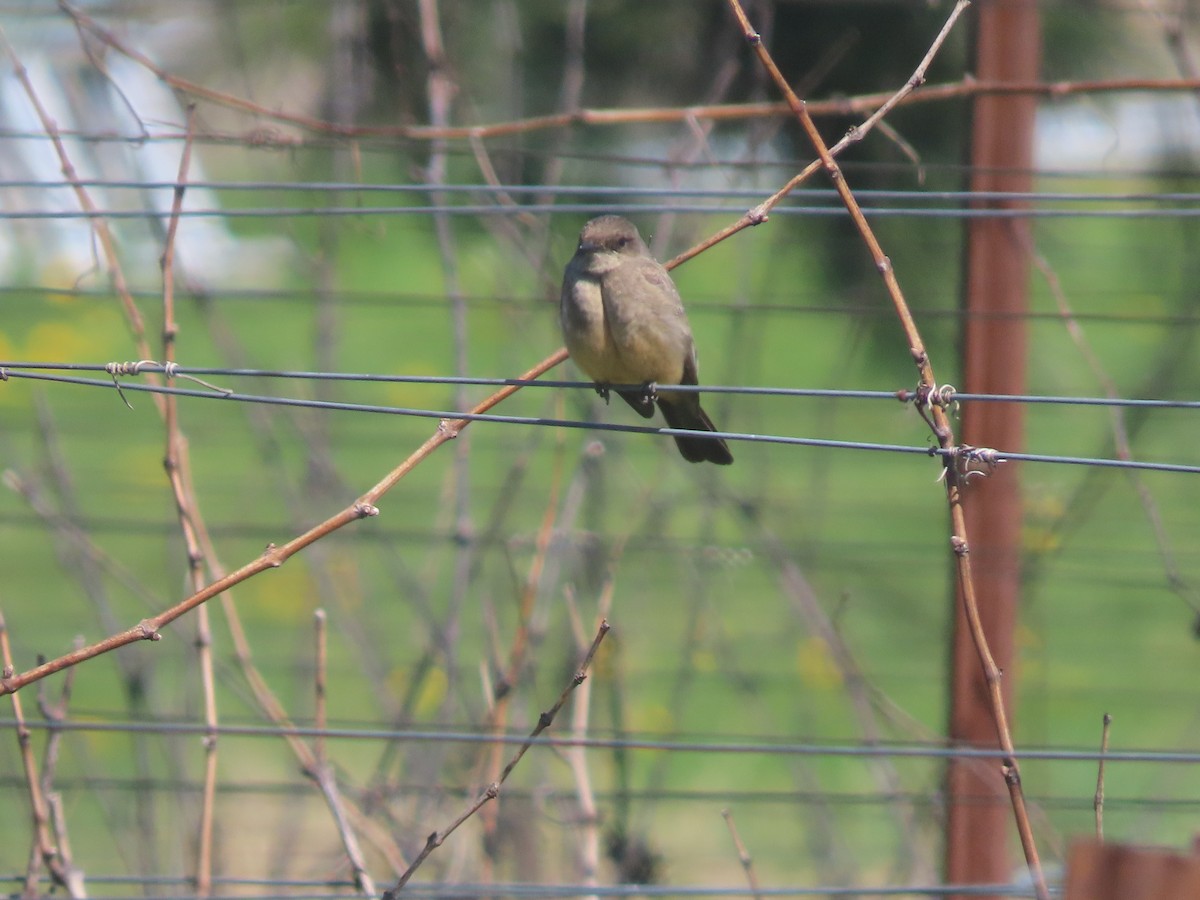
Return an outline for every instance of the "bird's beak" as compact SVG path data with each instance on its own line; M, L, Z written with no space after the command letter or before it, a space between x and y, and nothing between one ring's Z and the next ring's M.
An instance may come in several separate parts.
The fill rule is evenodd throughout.
M592 242L580 241L578 247L578 251L590 253L600 249L600 245Z

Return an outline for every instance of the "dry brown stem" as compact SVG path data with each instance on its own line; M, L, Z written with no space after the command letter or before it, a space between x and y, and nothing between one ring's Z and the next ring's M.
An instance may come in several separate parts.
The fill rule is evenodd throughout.
M67 895L73 898L86 898L87 892L82 871L74 865L65 813L63 808L61 795L53 789L62 742L63 731L55 726L65 721L77 670L72 670L64 677L56 703L51 703L47 698L44 682L38 693L38 706L43 718L50 726L43 755L41 786L60 860L60 871L65 874Z
M1099 842L1104 840L1103 823L1104 790L1105 758L1108 750L1112 717L1109 713L1105 713L1103 717L1101 746L1098 764L1097 781L1093 804L1095 819L1095 828L1096 838Z
M196 623L196 642L207 732L203 743L205 758L200 817L198 828L195 883L198 896L205 897L211 893L214 814L218 757L217 752L217 734L218 720L212 650L212 636L207 607L200 607ZM195 525L197 503L183 475L187 465L187 443L179 423L177 397L167 394L161 406L165 431L164 467L170 485L186 553L189 586L193 592L204 587L203 555ZM176 239L192 154L195 112L194 107L188 110L187 132L179 167L161 261L163 284L163 313L162 356L164 367L175 363L178 328L175 312L175 290L174 267Z
M376 502L441 445L455 438L472 423L470 419L447 419L441 421L435 433L407 458L354 503L281 546L269 545L263 554L155 616L147 618L125 630L41 664L21 673L0 677L0 695L9 694L45 677L120 647L144 640L156 641L161 639L161 629L200 605L260 572L282 566L289 558L317 541L350 523L379 514ZM566 359L566 349L560 349L520 376L519 380L533 380ZM521 385L509 385L497 391L469 411L473 415L487 411L517 391Z
M872 100L880 98L878 105L872 102L873 113L861 124L851 129L831 147L826 148L826 156L830 161L847 147L862 140L870 131L881 123L884 116L902 102L924 83L925 73L956 22L969 4L969 0L959 0L926 55L903 86L890 94L872 95ZM720 242L748 227L761 224L767 220L772 209L788 195L825 165L825 156L812 162L767 199L749 210L735 222L666 263L665 267L670 270ZM744 30L749 28L749 23L742 11L738 17ZM766 71L779 73L773 63ZM787 106L795 114L795 107L789 99ZM804 108L809 111L812 105L805 104Z
M599 868L601 853L600 815L596 803L588 762L586 740L590 715L593 681L583 683L577 694L572 713L571 738L575 743L565 749L564 754L571 772L579 805L578 819L580 832L579 855L582 885L593 887L599 885ZM610 615L616 583L611 570L604 583L598 600L596 617L603 623ZM568 591L568 609L579 650L583 649L586 636L579 621L578 611L572 592ZM615 567L616 561L623 553L628 540L626 535L613 550L611 566Z
M571 737L576 743L565 749L565 757L571 772L578 804L578 827L580 834L578 854L581 884L588 887L598 886L601 853L600 818L587 759L587 749L583 742L587 739L590 714L593 681L589 680L579 687L572 710Z
M317 733L314 738L313 749L316 764L323 768L327 765L327 759L324 732L327 726L327 614L322 608L314 612L313 620L315 645L314 700L314 726Z
M468 375L468 323L466 301L461 288L458 247L447 205L449 199L443 192L447 175L447 141L439 138L429 144L429 157L423 172L424 180L430 189L430 197L437 209L432 218L438 247L444 292L451 311L454 375ZM453 509L453 530L461 539L453 543L452 591L445 623L446 633L457 633L459 626L459 616L468 594L477 546L469 537L474 534L470 480L470 440L455 443L447 487L451 492L447 507ZM438 0L417 0L420 40L428 70L426 78L426 103L430 122L435 127L447 127L450 121L452 100L457 92L446 54ZM458 649L452 641L443 646L445 670L453 680L458 667L456 657ZM492 881L492 857L484 853L481 882ZM455 405L461 409L467 405L467 388L460 384L455 390ZM483 817L485 832L490 835L495 829L495 812L493 808ZM448 700L454 691L446 691Z
M219 595L232 643L234 659L262 714L284 733L284 739L302 771L317 784L330 807L333 818L352 868L358 865L364 872L356 834L346 827L347 823L372 844L395 872L401 872L407 863L391 835L382 827L366 815L351 801L337 795L338 787L336 781L323 776L315 754L303 740L290 732L293 723L254 662L253 654L239 615L232 591L228 590ZM202 519L196 519L197 531L211 575L219 581L227 576ZM189 482L189 494L194 493Z
M730 809L723 809L721 813L727 825L735 848L744 871L753 897L757 900L761 897L760 887L753 864L753 860L738 832Z
M611 627L606 620L602 620L595 637L570 681L563 690L553 706L540 714L537 725L513 755L496 780L487 785L479 797L444 830L430 833L421 851L397 882L382 895L382 900L395 900L416 871L435 849L441 846L452 833L487 803L497 798L503 784L537 738L553 723L554 719L572 693L587 677L588 670L601 643Z
M355 504L280 548L271 547L263 556L232 573L219 575L211 585L166 611L127 630L39 666L18 676L9 670L0 674L0 694L13 692L41 678L137 640L157 640L162 627L208 599L221 595L234 644L235 656L262 712L275 724L285 728L291 721L253 663L250 648L228 589L259 572L281 565L293 554L340 527L363 516L375 514L374 502L398 482L400 478L441 444L455 437L472 420L450 420L442 422L435 435ZM315 780L329 805L360 889L367 894L374 892L353 828L362 832L398 873L404 869L405 861L390 835L339 794L336 780L321 769L308 746L296 736L285 737L303 771ZM211 570L221 571L202 520L196 519L198 537ZM516 385L498 391L475 408L473 412L485 411L516 391ZM534 378L561 362L566 352L560 351L527 373Z
M24 897L38 897L38 874L44 865L55 882L70 890L72 881L52 835L50 816L33 752L30 731L25 722L23 708L19 697L13 695L12 704L16 735L29 798L34 840L24 884ZM13 667L11 649L6 622L2 614L0 616L0 676L10 673Z
M262 557L229 574L217 578L212 584L157 616L147 619L130 629L14 676L9 671L0 675L0 693L11 693L41 678L137 640L157 640L162 627L194 608L258 572L281 565L296 552L352 521L377 513L374 503L396 484L403 476L441 444L456 437L472 420L445 420L425 444L350 507L281 547L270 547ZM317 781L333 813L360 890L368 894L374 891L351 827L362 830L398 872L405 863L390 837L338 793L336 781L318 766L311 751L300 739L290 735L287 739L303 770ZM234 641L235 655L262 711L277 725L288 725L288 717L251 661L250 649L228 594L222 596ZM516 391L518 386L508 386L477 405L472 412L484 412ZM537 377L566 357L561 350L528 372L525 377ZM198 532L211 566L216 564L209 539L201 523Z
M547 127L559 127L575 123L596 124L637 121L674 121L695 122L699 120L764 114L777 115L784 111L795 114L813 139L821 159L776 195L757 208L757 212L742 227L764 221L771 207L817 168L824 168L833 180L855 220L887 285L902 321L924 386L934 385L932 368L887 259L882 253L833 159L834 152L854 140L859 140L880 117L899 103L904 102L923 78L923 69L900 92L871 96L869 105L861 98L829 104L828 111L842 113L877 105L881 97L884 105L874 116L832 148L826 148L812 126L811 116L819 105L813 104L807 108L790 92L759 41L754 47L790 100L785 104L754 104L689 108L685 110L643 110L597 111L575 110L560 115L497 125L467 128L367 129L330 126L317 120L277 113L239 99L175 78L159 68L148 58L125 47L117 37L103 30L87 16L63 0L60 5L79 25L110 46L147 67L167 83L194 96L295 124L317 132L341 136L390 135L432 140L448 140L461 137L477 140L487 137ZM0 678L0 693L13 693L29 683L119 646L143 639L157 640L162 627L242 581L267 569L282 565L290 556L352 521L379 513L374 503L411 470L445 442L458 436L470 420L444 420L434 435L355 503L279 548L270 547L263 556L228 574L219 576L208 586L196 585L192 595L180 603L124 632L18 675L14 675L9 667ZM947 467L946 487L954 522L954 544L969 615L973 598L965 532L962 528L960 485L952 467ZM323 754L318 752L315 766L311 771L326 792L344 833L350 831L345 823L354 817L354 812L342 812L336 793L336 786L321 764ZM972 626L982 661L995 697L999 697L999 677L975 617ZM953 435L943 412L935 406L932 413L939 442L945 449L953 446ZM963 83L944 87L942 96L966 96L988 90L986 85ZM565 359L565 351L561 350L530 370L523 378L536 378ZM1005 749L1010 755L1011 785L1015 784L1014 806L1021 802L1019 777L1009 737ZM483 412L507 398L519 388L512 386L499 391L471 412ZM261 705L277 723L287 719L277 702L260 699ZM739 229L724 232L670 264L675 265ZM485 793L478 805L458 820L440 838L447 835L478 808L497 795ZM1026 86L1027 92L1068 93L1065 89L1042 85ZM57 141L65 175L72 184L79 184ZM77 186L81 204L87 212L95 212L85 192ZM524 752L526 744L499 777L497 783L502 782ZM1001 709L997 723L1003 744L1008 732ZM1004 85L989 88L996 91L1019 91L1022 86ZM743 26L753 45L756 37L742 13ZM259 676L255 695L270 697ZM938 89L931 88L920 93L923 100L937 96ZM953 22L953 17L930 52L930 59ZM109 263L115 282L119 274L113 253ZM208 545L202 526L198 526L200 545ZM54 135L53 125L42 115L48 134ZM181 522L188 522L185 506L180 505ZM248 660L248 653L239 649L239 661ZM19 78L23 70L13 56ZM164 257L164 279L170 262ZM955 9L955 17L966 3L960 3ZM731 0L736 11L741 12L736 0ZM417 867L418 859L409 868L409 873ZM303 760L312 756L296 752ZM22 80L32 95L27 79ZM393 890L402 888L405 878ZM173 242L168 239L168 254ZM601 637L593 644L592 653ZM104 220L96 219L101 227Z
M507 729L511 704L517 682L526 667L532 642L531 624L557 516L563 473L563 453L560 445L550 477L545 507L535 542L535 551L521 591L517 623L506 664L488 697L489 713L485 728L498 738ZM478 768L479 782L489 784L497 781L501 765L503 745L498 742L485 749ZM493 840L498 821L498 804L491 804L481 815L485 837L485 847L495 845ZM484 853L490 867L490 855Z
M338 138L392 138L421 141L488 139L577 126L609 126L646 123L673 124L698 120L729 121L783 117L793 114L787 103L710 104L681 107L606 109L569 107L562 112L504 122L465 126L433 125L354 126L276 109L176 76L133 47L66 0L59 0L59 8L74 21L77 28L147 69L167 86L191 97L316 134ZM943 101L989 94L1031 94L1056 98L1080 94L1145 91L1200 91L1200 78L1141 78L1019 83L978 81L968 78L958 82L928 86L918 93L902 97L903 104ZM811 117L851 115L871 111L894 95L891 91L807 103ZM303 141L260 128L242 139L261 146L293 146Z
M944 483L951 516L950 542L954 555L958 585L969 627L989 689L989 697L999 743L1005 754L1002 769L1009 791L1017 829L1038 900L1048 900L1049 895L1027 812L1020 773L1003 699L1001 686L1002 674L993 657L980 618L970 557L963 506L962 477L948 454L945 458ZM932 364L892 266L860 208L844 176L816 127L803 101L794 93L751 24L739 0L728 0L749 44L792 110L820 158L820 162L842 200L882 279L902 326L924 391L933 391L936 386ZM945 410L937 404L931 404L929 421L941 450L952 452L956 445L953 430ZM967 0L958 0L951 21L968 5Z
M333 817L335 826L342 842L347 861L350 865L352 880L362 896L372 898L377 896L378 892L374 879L367 870L365 858L361 849L350 809L339 788L333 768L329 765L318 762L307 772L316 782Z

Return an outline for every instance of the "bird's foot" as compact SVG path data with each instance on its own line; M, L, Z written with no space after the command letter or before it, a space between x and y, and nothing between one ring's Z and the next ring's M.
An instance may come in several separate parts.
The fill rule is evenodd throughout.
M594 386L596 392L604 401L606 405L610 402L610 390L607 384L596 383Z
M657 384L654 382L647 382L642 386L641 395L644 401L648 404L652 404L658 401L658 396Z

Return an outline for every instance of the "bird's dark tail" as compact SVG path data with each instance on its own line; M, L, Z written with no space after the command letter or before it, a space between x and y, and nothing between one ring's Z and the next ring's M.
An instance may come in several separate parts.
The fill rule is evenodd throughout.
M710 462L720 465L730 465L733 461L733 456L724 439L673 435L683 459L693 463ZM697 401L692 405L680 401L666 402L660 397L658 405L669 427L697 431L717 431L716 427Z

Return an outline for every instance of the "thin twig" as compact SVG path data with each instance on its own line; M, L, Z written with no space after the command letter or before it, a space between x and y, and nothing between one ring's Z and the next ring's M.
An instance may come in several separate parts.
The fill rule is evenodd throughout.
M279 568L291 557L317 541L353 522L380 514L375 503L442 444L454 439L471 424L471 419L444 419L439 425L434 434L354 503L281 546L271 545L258 557L160 613L86 647L64 654L21 673L0 678L0 696L12 693L47 676L118 648L143 640L156 641L161 639L161 629L195 608L232 587L265 570ZM520 376L520 381L536 378L566 359L566 349L560 349ZM519 385L510 385L494 393L471 409L470 414L486 412L519 390Z
M61 801L61 795L52 788L57 771L63 731L55 727L66 720L68 707L73 690L77 670L73 669L65 674L57 700L53 704L46 698L45 681L39 685L38 704L42 716L50 726L44 750L41 777L41 791L47 806L62 872L67 881L67 892L70 897L83 898L87 896L83 873L74 863L68 832L66 816ZM76 644L82 643L82 638L76 637Z
M741 864L744 870L753 897L757 900L761 899L761 891L754 867L752 858L739 834L733 819L730 809L722 809L721 814L727 825Z
M582 95L586 79L585 41L587 22L588 0L568 0L564 12L563 61L558 102L558 107L562 115L571 119L579 114ZM565 169L564 151L571 136L572 126L568 125L558 129L547 149L546 161L537 184L543 189L535 195L535 202L541 204L554 204L554 190L561 184ZM539 235L541 242L539 247L534 251L537 271L545 271L551 247L549 221L547 217L542 220ZM474 137L476 141L482 143L483 135Z
M220 593L220 599L233 645L234 657L261 713L283 732L286 744L296 758L301 770L318 785L329 808L358 888L363 894L374 894L374 883L367 872L355 829L363 834L396 872L402 871L406 863L392 836L367 816L350 800L341 795L337 782L319 763L308 745L298 735L287 733L294 725L257 667L231 590ZM198 534L210 572L219 580L227 577L203 521L197 519ZM189 494L193 494L190 479L187 486Z
M1066 331L1106 397L1116 399L1121 395L1116 382L1106 369L1087 336L1055 269L1033 241L1027 229L1012 228L1011 232L1043 277ZM1143 478L1135 470L1127 470L1127 476L1138 497L1153 534L1169 587L1195 614L1200 615L1200 594L1189 582L1180 568L1156 499ZM1132 441L1126 411L1115 404L1108 409L1114 452L1118 459L1133 460Z
M395 900L421 864L460 826L488 802L498 797L501 787L536 739L553 723L555 717L572 693L587 677L588 670L601 643L611 627L606 620L602 620L593 641L571 680L564 689L553 706L540 714L537 724L509 761L496 780L488 785L474 802L444 830L432 832L427 838L424 846L407 870L402 874L396 884L383 893L382 900Z
M87 893L83 871L74 865L61 793L49 791L44 794L61 861L61 867L66 879L66 896L80 900L87 897Z
M1103 717L1102 736L1100 751L1100 757L1098 761L1097 781L1093 804L1095 816L1095 824L1096 840L1104 841L1103 822L1104 789L1105 757L1108 750L1112 718L1111 714L1105 713Z
M596 127L648 123L679 123L694 119L729 121L789 116L792 112L786 103L748 103L624 109L578 108L511 121L463 126L355 126L274 108L176 76L133 47L67 0L59 0L59 7L80 29L143 67L174 91L227 108L242 111L260 119L287 124L314 134L348 139L377 137L421 141L481 139L510 136L583 125ZM1158 91L1171 92L1200 91L1200 78L1140 78L1042 82L985 82L968 78L961 81L929 86L917 94L906 95L898 102L904 105L969 98L989 94L1036 95L1057 98L1079 94ZM810 115L817 117L859 114L872 110L893 96L889 91L808 103ZM304 144L304 138L257 127L241 138L260 146L293 147Z
M1048 900L1049 895L1028 816L1018 763L1002 694L1002 674L993 657L980 618L970 557L963 504L961 476L951 461L944 468L946 494L951 516L951 543L956 564L958 584L966 617L987 683L990 703L1000 745L1005 753L1002 771L1009 791L1017 829L1038 900ZM932 364L892 266L864 215L845 178L802 101L793 91L752 26L739 0L728 0L750 46L784 97L820 158L820 162L838 193L882 278L906 336L923 388L931 391L936 385ZM955 437L946 411L935 403L931 407L929 422L940 447L944 450L955 448ZM951 25L968 4L967 0L959 0L951 15ZM938 39L943 40L948 31L944 28Z
M587 749L582 742L587 738L590 715L593 680L587 680L578 690L572 710L571 739L578 742L566 748L564 754L572 775L578 804L577 822L580 833L578 857L580 883L587 887L597 887L599 882L600 846L600 821L591 777L587 761ZM594 896L590 898L586 897L582 900L595 900Z
M882 96L882 104L861 124L852 128L834 146L824 148L824 155L811 163L763 202L750 209L740 218L714 235L664 264L670 270L740 231L767 221L770 211L801 184L823 167L833 175L829 167L832 163L832 159L852 144L861 141L887 114L924 83L926 72L957 20L969 5L970 0L958 0L946 23L913 73L899 90ZM777 83L787 90L789 109L797 116L802 111L809 124L806 128L811 140L816 131L812 123L812 110L817 104L803 104L791 90L772 62L767 71L778 78ZM760 57L767 52L739 6L735 12L747 36L755 34ZM835 184L840 194L844 186L840 178L840 169Z
M213 840L217 767L217 734L218 722L212 652L212 635L207 608L201 606L196 620L196 643L207 732L204 742L205 764L197 842L195 882L197 895L204 898L211 893ZM177 398L167 394L162 409L165 432L164 465L173 496L187 556L188 581L193 592L204 586L203 555L196 531L193 512L197 507L196 498L190 492L183 476L187 444L179 422ZM163 297L162 361L167 368L175 363L178 328L175 312L175 257L176 239L187 183L193 145L195 110L193 106L188 112L187 132L179 167L161 260Z
M49 675L139 640L159 640L161 628L208 600L225 594L230 588L263 571L280 566L294 554L353 521L378 514L375 503L443 443L455 438L471 423L470 419L443 420L433 435L355 503L280 547L271 545L263 555L231 573L218 575L210 585L166 610L126 630L42 664L17 675L8 670L0 674L0 695L14 692ZM377 827L344 798L337 798L335 781L321 777L307 746L292 735L287 742L305 770L317 780L331 805L336 805L335 819L340 827L347 824L362 829L397 871L404 863L390 836ZM235 655L263 712L277 724L288 724L288 717L251 660L249 646L230 597L222 596L235 646ZM487 411L519 390L519 385L508 385L474 406L472 414ZM535 379L563 361L567 354L561 349L524 374L521 380ZM218 567L206 529L201 521L196 523L210 566ZM340 831L349 856L354 860L357 842L349 828ZM366 893L366 881L359 879L359 888Z
M101 548L83 528L84 518L72 475L61 446L58 429L44 396L36 396L39 434L42 442L44 466L62 510L57 513L28 479L11 470L4 472L4 483L22 496L32 510L55 535L54 549L67 571L73 571L80 587L95 609L102 632L115 631L119 625L105 585L107 576L113 579L128 595L139 599L145 608L153 608L159 601L158 596L122 564ZM119 681L130 717L135 719L150 714L151 698L145 688L154 661L137 652L118 652L113 659L120 674ZM152 865L152 835L158 831L154 824L155 806L147 792L135 792L133 820L140 835L132 839L132 848L143 867ZM131 760L137 770L146 770L149 764L149 738L144 735L131 736ZM43 702L42 682L37 696L47 718L53 718L55 710ZM53 731L47 749L57 746L58 740ZM76 637L74 647L83 647L83 637ZM70 874L70 859L64 855L64 865ZM65 851L60 840L60 854Z
M593 681L581 685L573 708L571 738L577 742L563 751L574 781L579 807L578 821L581 832L579 856L581 883L590 887L598 886L601 840L600 817L595 798L585 745L590 717ZM615 588L615 581L611 568L598 600L596 617L603 623L610 615ZM627 542L627 536L613 550L613 566L624 552ZM574 620L579 617L572 591L568 592L568 607ZM581 650L585 638L580 627L574 630Z
M332 767L318 763L307 774L314 778L324 797L343 845L343 849L351 869L351 876L362 897L373 898L379 894L374 880L367 869L365 859L358 840L350 809L340 790Z
M324 733L327 726L327 616L324 609L318 609L314 612L313 619L315 646L314 688L314 723L317 733L314 739L313 752L317 766L324 768L327 764L326 743Z
M431 202L438 208L433 217L445 296L450 308L454 370L457 376L466 376L469 371L467 306L460 279L458 246L448 210L448 197L440 190L445 186L448 161L446 140L431 141L428 161L423 173L425 183L429 186ZM468 593L478 545L473 540L470 439L455 443L448 477L451 494L447 507L453 509L454 532L451 594L443 626L443 634L456 635L460 628L460 615ZM448 126L456 87L450 76L449 63L446 54L438 0L417 0L420 41L428 69L426 80L426 101L431 125L441 128ZM445 696L445 705L455 700L459 648L454 640L443 643L444 667L449 683ZM455 408L462 409L468 404L466 385L457 385L454 394ZM483 882L491 881L491 856L484 853ZM484 818L486 831L493 831L495 819L489 815Z
M527 665L532 639L532 621L537 599L540 593L543 574L555 525L558 520L558 502L563 476L563 445L559 443L548 482L547 498L541 522L535 541L535 549L521 592L516 626L506 665L489 699L489 713L485 728L496 736L502 735L507 727L510 708L517 682ZM498 778L504 746L498 742L485 749L479 765L480 783L494 783ZM485 846L492 846L498 821L497 803L480 814L486 839Z
M803 570L790 555L784 543L751 505L732 495L727 499L757 531L757 537L776 569L780 586L790 601L790 607L814 637L821 641L838 673L856 719L863 744L877 747L886 741L869 682L850 645L820 601L817 592ZM928 869L928 862L921 860L916 846L917 822L911 808L895 806L888 810L896 819L897 831L902 841L910 842L905 852L912 863ZM902 780L894 761L882 757L870 761L869 768L881 795L894 796L901 792Z
M34 839L25 878L24 893L25 897L37 897L40 893L37 889L38 873L44 864L55 882L68 889L71 885L51 832L49 816L31 744L31 733L25 722L22 704L19 697L13 695L12 700L14 725L29 799ZM0 612L0 678L12 672L13 664L7 625L4 616Z
M129 569L96 543L82 525L85 520L70 467L63 452L59 429L44 394L39 392L34 395L43 466L58 501L61 512L54 509L28 478L13 470L4 472L4 483L23 498L29 507L54 534L53 546L65 570L74 572L77 581L94 608L101 628L105 631L116 631L119 624L105 584L105 576L112 579L128 594L139 599L150 610L158 600L156 594ZM131 697L137 694L137 684L148 675L146 661L135 654L118 654L116 660L121 672L123 690Z

